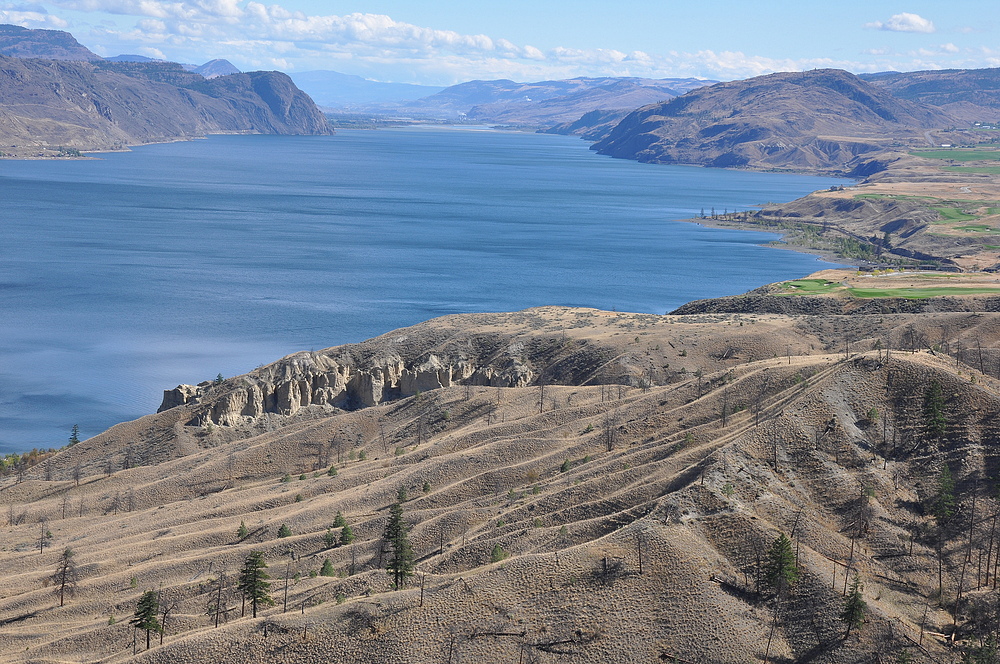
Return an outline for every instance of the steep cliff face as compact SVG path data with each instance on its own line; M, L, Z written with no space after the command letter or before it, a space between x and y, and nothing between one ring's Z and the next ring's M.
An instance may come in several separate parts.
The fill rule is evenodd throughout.
M924 129L953 127L954 119L940 109L897 98L847 72L836 70L820 70L798 73L780 73L698 89L670 101L641 108L622 120L608 136L594 146L601 154L653 163L686 163L722 167L788 168L843 171L854 158L896 145L925 144Z
M198 74L187 72L174 63L91 63L22 59L0 57L0 142L5 153L59 146L86 150L119 149L129 145L222 132L289 134L330 134L333 130L309 97L296 88L287 76L278 72L257 72L225 76L207 81Z

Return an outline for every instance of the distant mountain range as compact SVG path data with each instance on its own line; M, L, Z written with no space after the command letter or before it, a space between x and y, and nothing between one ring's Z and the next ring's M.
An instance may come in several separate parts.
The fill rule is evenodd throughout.
M944 70L905 72L886 72L875 74L861 74L861 78L899 98L936 106L946 111L953 116L970 121L983 120L1000 120L1000 68L969 70Z
M394 102L405 102L432 95L444 89L440 87L372 81L358 76L340 73L335 71L316 70L289 74L300 89L306 92L322 107L344 110L366 110L376 105Z
M682 163L726 167L784 168L818 170L845 170L854 157L894 147L928 144L927 131L953 128L959 120L943 108L895 96L888 85L876 85L845 71L828 69L791 73L780 73L701 88L666 102L643 107L627 115L607 136L593 147L603 154L653 163Z
M435 94L407 103L383 106L381 110L417 117L470 120L491 123L536 127L544 127L575 120L585 113L595 110L629 110L648 103L671 98L688 91L715 82L696 79L653 79L609 77L593 78L582 77L571 79L523 83L507 80L472 81L448 87Z

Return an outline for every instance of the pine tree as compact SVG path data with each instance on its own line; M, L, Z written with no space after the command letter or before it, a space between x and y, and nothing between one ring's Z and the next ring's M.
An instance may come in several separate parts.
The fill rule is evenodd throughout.
M247 556L239 573L237 588L242 594L245 602L249 600L251 604L252 617L256 618L258 605L274 606L274 601L269 594L270 584L267 580L272 578L264 571L267 567L263 553L256 551L252 551Z
M329 577L335 576L336 573L332 564L328 557L324 562L319 572L319 575Z
M765 560L764 577L767 584L780 594L795 584L798 579L798 572L795 562L795 557L790 540L782 532L767 551Z
M932 380L928 387L924 397L924 406L925 428L927 435L937 439L943 436L947 428L947 421L945 415L945 405L942 387L940 383L936 380Z
M333 548L337 542L337 537L329 527L323 535L324 548Z
M150 650L150 635L152 631L158 631L160 628L158 617L159 604L156 592L152 590L148 590L140 597L134 614L130 624L139 629L145 630L146 634L146 650Z
M345 518L342 513L338 511L335 516L332 526L333 528L337 528L344 527L347 523Z
M51 578L53 583L56 588L55 593L59 598L59 606L63 607L65 596L68 594L71 598L75 593L75 589L78 577L75 562L73 559L74 553L71 548L66 548L60 557L54 573Z
M285 524L281 524L278 530L277 535L278 538L283 538L291 536L292 532L290 528Z
M236 535L239 540L246 538L249 532L243 520L241 522L237 530Z
M861 585L859 577L855 573L850 589L839 617L842 622L846 625L845 639L847 638L852 628L860 628L864 623L867 606L862 594L863 586Z
M345 524L342 529L339 539L339 545L349 545L355 540L355 536L349 524Z
M71 431L71 435L68 440L70 446L74 445L80 442L79 433L79 426L76 424L74 424Z
M939 525L941 525L949 519L954 513L956 500L954 495L955 487L955 483L949 467L946 462L943 466L938 479L938 491L933 504L933 513Z
M414 563L414 553L408 538L408 527L403 520L403 514L402 505L398 502L390 506L390 516L383 535L384 539L391 545L393 551L386 568L393 576L395 589L401 588L407 578L413 575Z

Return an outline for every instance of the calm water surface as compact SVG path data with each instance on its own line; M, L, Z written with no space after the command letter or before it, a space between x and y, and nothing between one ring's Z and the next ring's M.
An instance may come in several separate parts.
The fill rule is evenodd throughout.
M674 221L712 209L742 209L768 201L785 201L841 181L827 178L646 165L599 156L575 138L451 128L415 128L371 132L343 131L334 137L221 136L199 141L142 147L130 153L104 155L100 161L0 162L0 451L64 445L73 423L88 437L115 423L155 411L165 387L242 373L292 352L356 341L442 314L513 310L552 303L662 313L692 299L738 293L762 284L806 274L825 266L814 257L756 246L776 235L711 229Z

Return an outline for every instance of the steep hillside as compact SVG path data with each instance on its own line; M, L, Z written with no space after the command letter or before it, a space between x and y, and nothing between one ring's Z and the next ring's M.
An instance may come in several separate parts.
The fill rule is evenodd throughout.
M995 610L995 493L987 480L997 472L1000 316L967 311L833 315L705 314L658 316L543 307L513 314L449 316L359 344L292 356L242 377L169 394L161 413L123 424L0 481L4 539L0 548L0 661L291 662L341 660L379 662L687 662L808 661L813 662L952 661L948 640L974 645L994 628L978 618ZM391 551L382 539L390 505L401 499L418 574L398 592L383 569ZM276 606L242 617L233 577L251 550L264 553ZM142 593L152 588L168 609L163 643L133 659L133 634L127 623ZM764 573L767 553L781 533L791 538L799 580L788 593L774 594ZM857 574L868 606L866 623L844 638L843 592ZM72 549L80 582L61 608L50 577L64 549ZM954 479L950 513L932 517L946 465ZM339 511L356 538L340 545ZM328 559L331 577L316 574Z
M0 55L11 57L77 61L98 61L102 58L82 45L68 32L56 30L28 29L20 26L0 23Z
M897 98L847 72L836 70L816 70L798 73L780 73L698 89L670 101L642 108L629 115L594 147L602 154L654 163L684 163L726 167L785 168L846 172L855 157L903 145L927 145L924 130L950 128L956 120L937 108Z
M278 72L256 72L219 77L208 81L198 74L187 72L174 63L101 62L96 64L47 60L29 60L0 57L0 141L4 154L50 154L64 147L85 150L120 149L129 145L222 132L297 134L327 134L332 132L326 120L307 95L298 90L287 76Z

